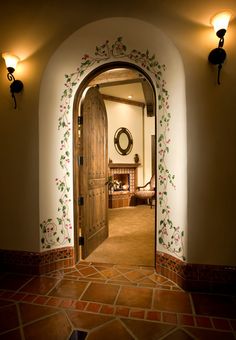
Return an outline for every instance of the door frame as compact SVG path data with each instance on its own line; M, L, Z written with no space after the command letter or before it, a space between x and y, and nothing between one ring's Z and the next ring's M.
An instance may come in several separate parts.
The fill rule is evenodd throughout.
M104 64L97 67L88 73L79 85L74 97L73 106L73 184L74 226L74 258L76 263L82 259L80 255L80 249L79 240L81 229L80 225L79 212L79 207L78 202L79 192L78 188L80 171L78 161L78 116L80 112L81 108L82 99L84 92L86 88L93 78L106 71L117 68L122 68L133 69L143 74L149 83L152 88L154 99L155 125L155 136L157 136L157 100L156 96L155 87L152 80L148 74L140 67L135 64L129 62L119 61L112 62L108 62ZM154 264L156 263L157 229L157 189L155 195L155 227L154 238L155 236L154 245ZM155 166L156 184L157 182L157 156L156 154L155 162ZM155 148L155 155L157 152L157 139L156 137Z

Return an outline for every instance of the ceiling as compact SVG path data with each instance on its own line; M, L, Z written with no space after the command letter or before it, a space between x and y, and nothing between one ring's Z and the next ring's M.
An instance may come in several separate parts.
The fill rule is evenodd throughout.
M145 104L153 100L152 88L151 87L143 75L139 72L135 70L126 68L117 68L103 72L92 80L89 85L92 86L99 85L100 93L111 96L133 101L139 102Z

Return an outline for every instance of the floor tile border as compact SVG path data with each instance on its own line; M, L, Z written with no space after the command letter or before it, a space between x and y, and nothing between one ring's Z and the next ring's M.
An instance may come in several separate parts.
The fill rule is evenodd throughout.
M127 318L135 320L142 320L166 323L181 326L181 327L185 326L204 329L208 329L233 332L235 331L236 319L219 317L213 316L199 315L187 313L173 312L169 311L135 307L131 307L127 306L101 303L67 298L55 297L43 295L35 295L31 302L24 298L28 296L34 296L31 294L25 294L13 293L6 291L0 291L0 298L9 302L9 304L16 303L24 303L41 306L48 306L53 307L56 309L77 311L89 313L96 315L110 315L110 316ZM4 308L6 306L1 306L0 308Z

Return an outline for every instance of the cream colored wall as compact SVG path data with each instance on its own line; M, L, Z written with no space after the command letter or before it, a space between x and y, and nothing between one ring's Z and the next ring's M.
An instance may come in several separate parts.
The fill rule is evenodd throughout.
M110 101L105 101L108 119L108 157L115 163L134 163L134 155L137 153L140 157L140 162L141 164L138 168L138 185L143 185L143 112L142 108L132 105L122 103L118 103ZM128 129L132 135L133 141L133 146L131 152L127 155L124 156L119 154L116 150L114 144L114 137L116 130L121 127L124 127Z
M0 247L4 249L27 250L38 251L39 247L38 161L38 108L39 88L44 70L51 56L60 44L73 32L85 24L101 18L128 15L142 19L161 29L172 41L179 51L184 64L186 85L187 117L187 137L188 201L187 224L188 232L187 243L188 262L230 265L236 265L235 242L236 237L235 222L235 195L236 183L235 174L236 114L235 89L236 69L235 65L236 53L235 37L236 33L235 18L230 24L225 40L225 46L228 56L222 70L222 86L216 85L216 69L207 63L209 50L217 46L217 41L208 19L215 13L226 7L236 13L236 2L229 0L214 2L207 0L203 4L187 0L162 2L154 0L138 6L127 0L112 3L108 7L106 1L72 1L69 6L64 2L57 3L45 1L32 2L23 7L21 2L13 1L2 4L0 27L2 51L12 51L23 58L21 78L25 85L18 112L13 109L2 59L0 63L0 89L1 97L0 110L1 122L0 126L1 154L1 228ZM4 13L11 13L11 19L14 25L9 25L9 16ZM77 65L71 65L71 71ZM136 43L140 39L137 34ZM55 79L49 77L47 81ZM41 169L45 166L40 163Z
M0 249L34 251L39 251L39 217L38 176L39 172L38 145L38 102L40 74L40 69L32 70L36 63L36 58L32 57L29 60L21 63L15 74L16 79L21 79L24 84L24 88L23 93L16 95L18 108L14 110L14 104L10 94L9 83L4 62L0 58L0 115L1 119L0 128L0 149L1 169L0 173L1 211L1 226ZM1 40L1 47L6 46L6 41Z

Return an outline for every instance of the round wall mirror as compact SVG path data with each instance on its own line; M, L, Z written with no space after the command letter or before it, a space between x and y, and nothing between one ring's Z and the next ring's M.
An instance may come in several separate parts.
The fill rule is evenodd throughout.
M127 128L121 127L115 132L114 139L114 144L116 149L118 153L122 155L126 155L130 153L132 149L133 145L133 140L132 136L130 132Z

